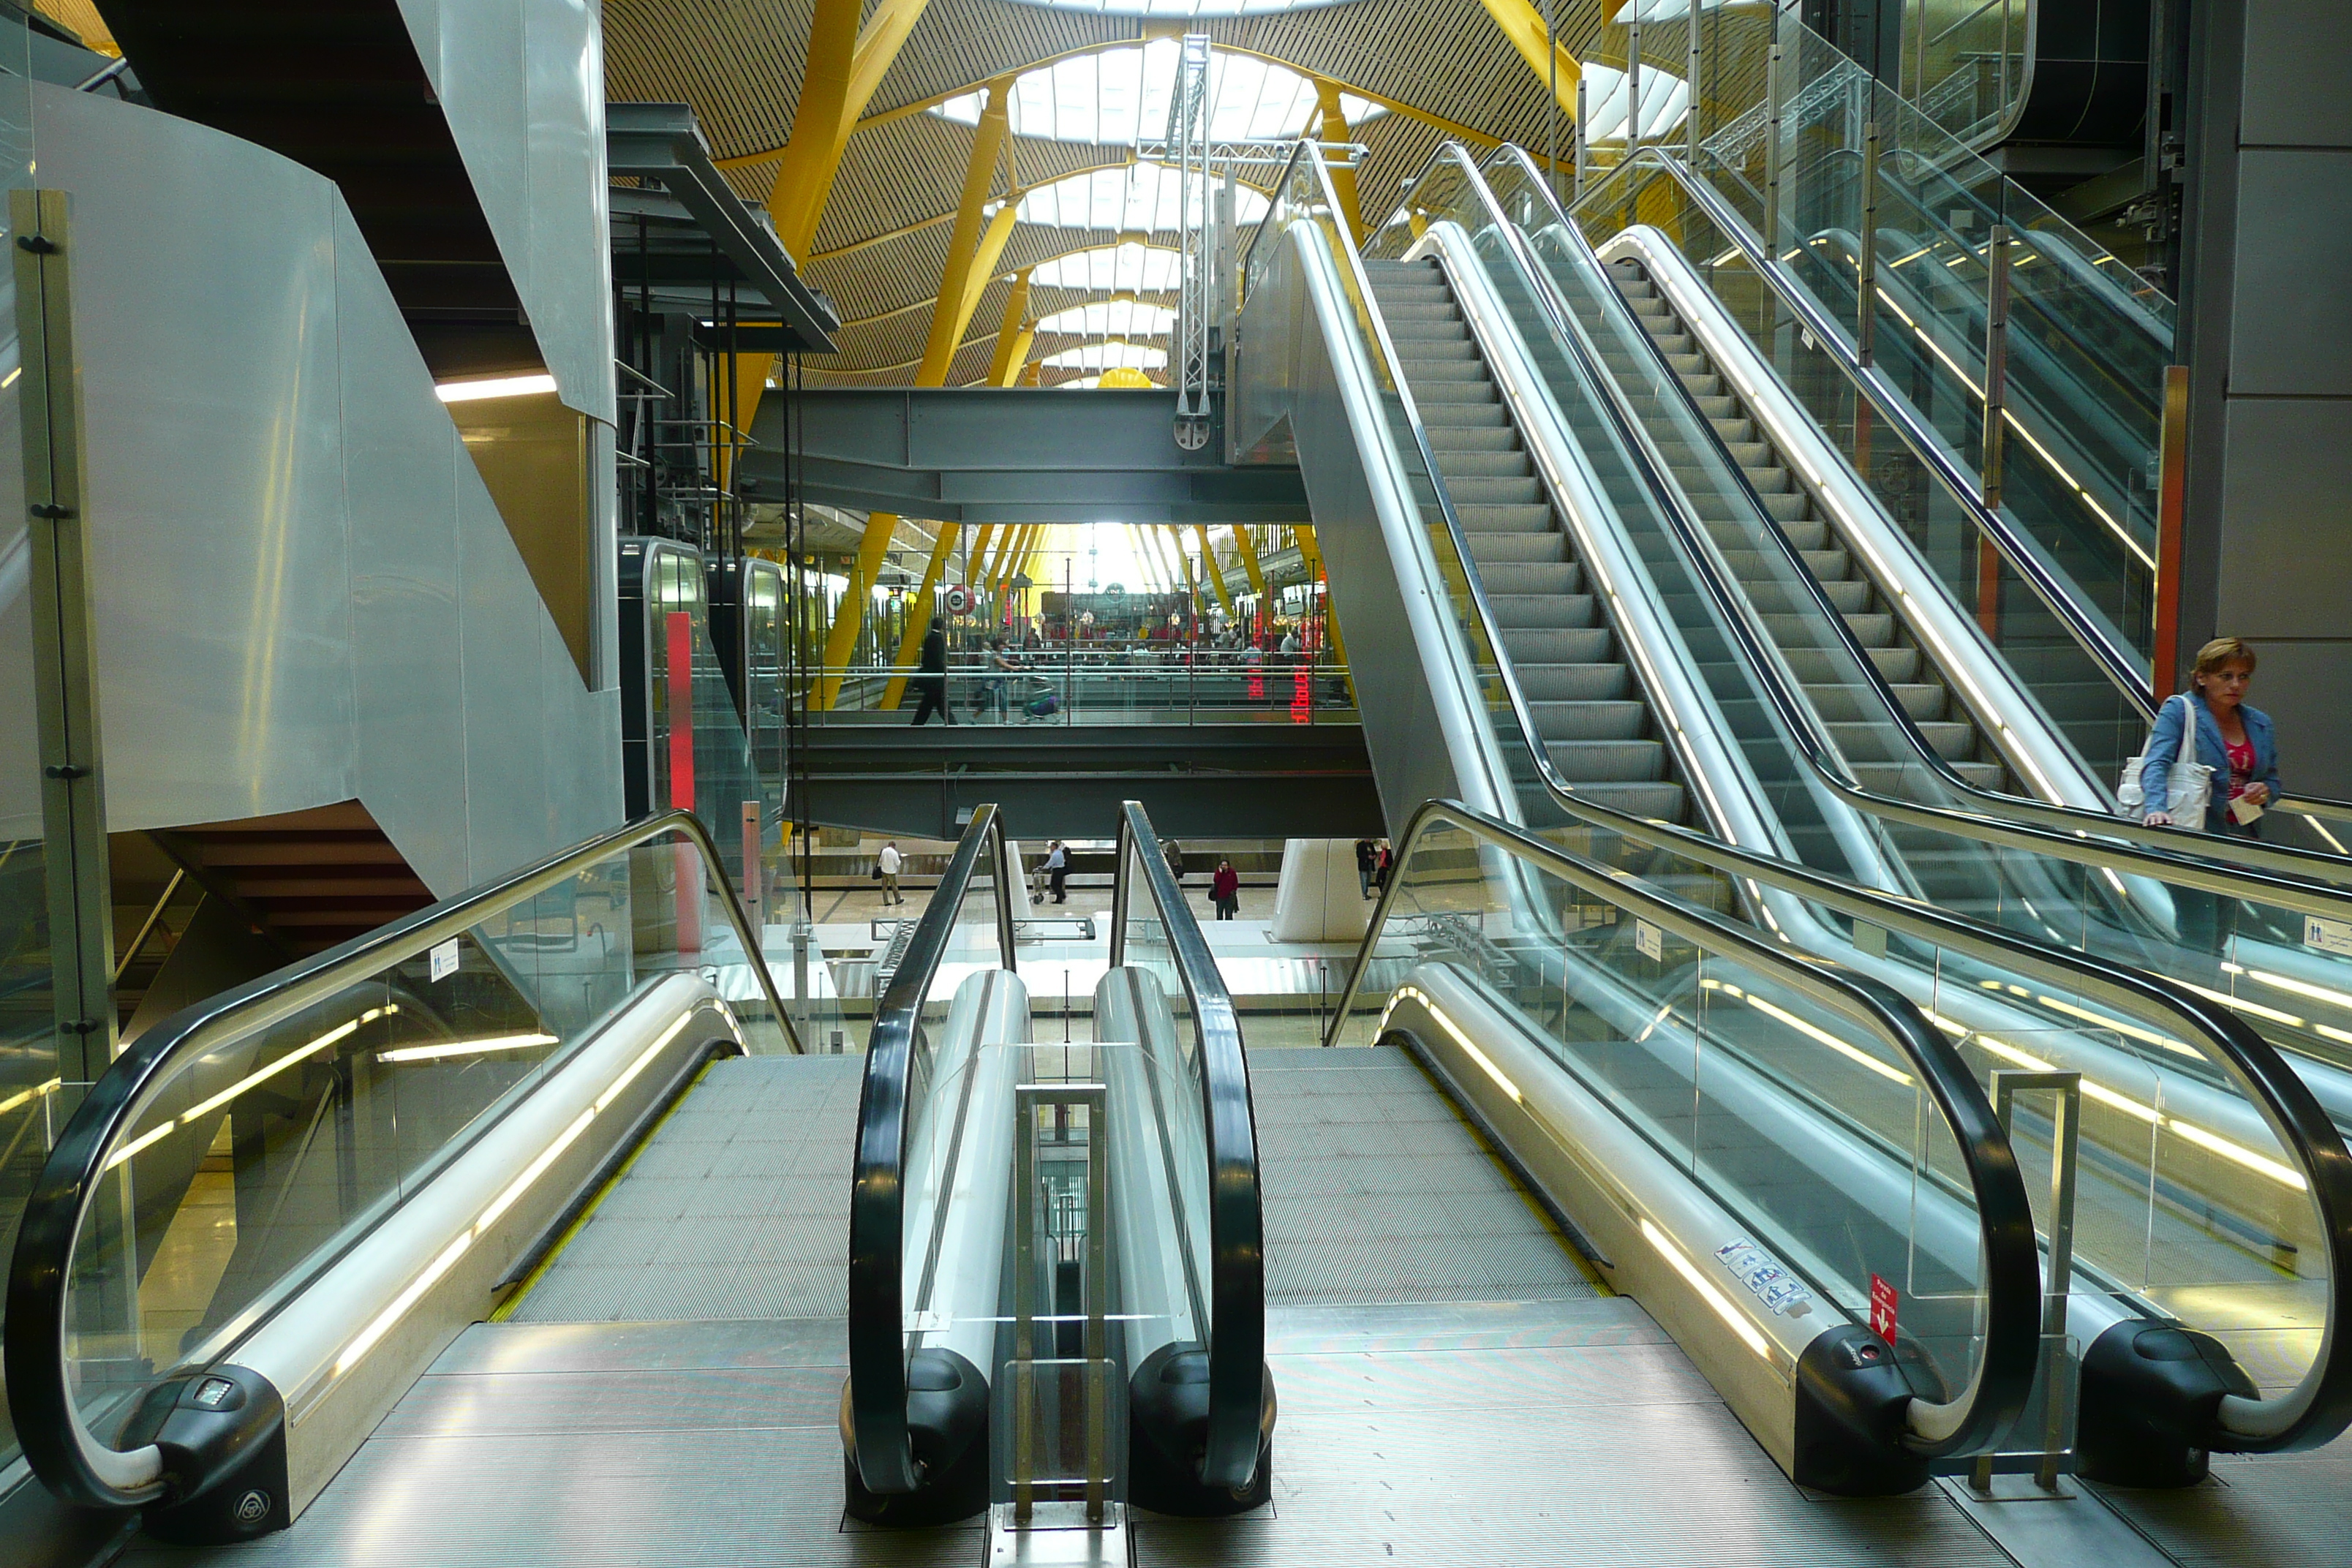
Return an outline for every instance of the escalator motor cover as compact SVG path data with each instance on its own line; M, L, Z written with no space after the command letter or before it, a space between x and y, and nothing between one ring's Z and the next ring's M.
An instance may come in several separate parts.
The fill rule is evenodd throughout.
M283 1401L269 1380L247 1368L225 1364L157 1386L143 1400L123 1433L132 1447L152 1441L161 1449L168 1489L166 1499L144 1510L142 1528L159 1539L180 1544L206 1545L239 1542L287 1527L291 1522Z
M913 1526L937 1525L972 1517L985 1510L990 1500L989 1384L980 1370L961 1355L945 1349L923 1348L909 1355L907 1369L908 1436L920 1478L916 1491L903 1494L876 1493L866 1487L856 1464L849 1389L845 1384L841 1419L845 1453L845 1510L854 1518L868 1523Z
M1906 1409L1915 1394L1885 1340L1860 1326L1848 1325L1816 1337L1799 1358L1795 1393L1795 1481L1833 1494L1854 1496L1894 1495L1912 1491L1931 1479L1927 1461L1905 1449Z
M2095 1339L2083 1357L2080 1371L2081 1405L2077 1440L2078 1469L2091 1479L2112 1484L2153 1488L2190 1486L2205 1479L2211 1447L2221 1435L2217 1415L2224 1394L2258 1397L2258 1391L2226 1347L2208 1334L2137 1319L2116 1323Z
M1160 1513L1192 1517L1213 1517L1244 1512L1267 1502L1271 1487L1271 1436L1276 1413L1271 1370L1264 1373L1260 1448L1251 1485L1239 1490L1203 1485L1200 1479L1210 1415L1209 1356L1198 1342L1179 1341L1160 1347L1142 1362L1129 1381L1127 1502Z

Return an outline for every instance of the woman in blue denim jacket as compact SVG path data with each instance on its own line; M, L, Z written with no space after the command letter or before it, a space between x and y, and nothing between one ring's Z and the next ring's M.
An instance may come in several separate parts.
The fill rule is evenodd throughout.
M2254 651L2239 638L2216 638L2200 650L2191 676L2192 690L2179 701L2167 701L2158 715L2142 773L2144 822L2151 826L2193 826L2211 833L2259 837L2258 815L2241 822L2231 805L2242 802L2240 811L2273 805L2281 792L2273 727L2269 715L2242 700L2256 663ZM2182 942L2220 953L2235 930L2238 901L2210 893L2175 888L2173 894ZM2179 825L2168 808L2169 769L2179 758L2183 729L2192 714L2196 724L2194 759L2212 769L2212 792L2201 823Z

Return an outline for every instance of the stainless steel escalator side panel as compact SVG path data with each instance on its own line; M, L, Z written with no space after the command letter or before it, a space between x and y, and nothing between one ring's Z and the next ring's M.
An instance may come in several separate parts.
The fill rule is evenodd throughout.
M2108 794L2003 662L1975 621L1959 612L1916 550L1785 387L1672 243L1650 226L1635 225L1596 247L1603 263L1627 258L1639 261L1717 366L1727 373L1741 399L1849 545L1860 555L1870 576L2002 752L2046 801L2101 813L2112 808Z
M1517 813L1507 770L1479 713L1480 700L1403 467L1396 452L1378 378L1364 354L1338 265L1317 226L1303 221L1262 242L1279 246L1241 312L1240 400L1255 423L1288 420L1351 668L1412 671L1392 700L1364 706L1361 727L1392 836L1423 799L1454 796L1510 820Z

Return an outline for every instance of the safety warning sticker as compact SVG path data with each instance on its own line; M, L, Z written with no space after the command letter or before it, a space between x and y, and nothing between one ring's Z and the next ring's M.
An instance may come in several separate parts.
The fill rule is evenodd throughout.
M1809 1290L1754 1243L1743 1239L1715 1250L1718 1261L1775 1314L1789 1317L1802 1317L1811 1311L1812 1299Z

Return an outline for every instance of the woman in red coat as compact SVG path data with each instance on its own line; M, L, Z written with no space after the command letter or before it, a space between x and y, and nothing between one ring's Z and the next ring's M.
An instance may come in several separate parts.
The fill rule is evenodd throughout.
M1221 858L1213 876L1211 892L1217 921L1231 921L1237 914L1239 882L1238 874L1228 859Z

